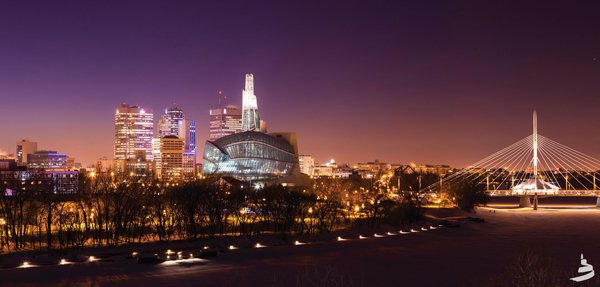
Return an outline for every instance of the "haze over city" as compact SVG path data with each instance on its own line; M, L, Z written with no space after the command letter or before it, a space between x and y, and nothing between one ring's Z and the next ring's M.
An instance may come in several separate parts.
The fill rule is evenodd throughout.
M600 43L597 19L598 5L549 6L529 4L439 2L415 3L345 1L324 3L320 1L296 3L276 1L200 3L191 0L174 6L164 1L105 1L92 3L77 1L21 1L0 3L0 97L3 104L1 150L13 154L16 140L27 139L39 142L41 148L59 150L88 165L102 156L113 156L115 108L124 102L152 109L158 114L175 103L197 122L199 147L208 135L208 110L217 104L217 91L223 91L233 104L240 105L244 73L253 73L262 119L266 120L270 131L297 131L300 153L312 154L320 163L334 158L339 162L352 163L377 159L393 162L443 163L455 166L464 166L530 134L530 112L536 108L540 115L540 133L598 157L600 119L596 115L600 89Z
M104 0L0 1L0 245L0 286L243 286L247 287L382 286L599 286L600 186L600 1L377 1Z

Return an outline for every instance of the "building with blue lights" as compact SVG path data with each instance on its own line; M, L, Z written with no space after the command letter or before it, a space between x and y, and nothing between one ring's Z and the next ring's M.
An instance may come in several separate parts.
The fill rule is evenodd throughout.
M38 151L27 155L28 169L55 170L63 170L67 169L67 158L66 154L58 153L55 151Z

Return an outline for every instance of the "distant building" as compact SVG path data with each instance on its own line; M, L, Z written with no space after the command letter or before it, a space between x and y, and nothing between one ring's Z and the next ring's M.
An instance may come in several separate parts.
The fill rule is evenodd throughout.
M220 107L210 110L210 119L209 136L208 140L215 140L222 137L241 132L242 128L242 111L238 107L229 105L225 107Z
M152 160L152 140L154 131L153 114L138 106L131 106L124 104L116 109L115 118L115 150L114 159L118 160L135 159L140 151L144 152L147 160Z
M97 160L94 166L94 171L99 172L97 173L107 172L111 170L112 160L107 157L101 157L101 158Z
M323 165L315 165L314 167L313 176L318 177L333 177L334 173L334 168L333 166Z
M361 177L370 178L378 176L391 171L392 169L392 164L378 161L380 160L376 160L371 162L359 163L354 166L354 168Z
M148 173L148 162L153 161L152 148L152 140L154 131L153 114L138 106L130 106L126 104L122 104L116 111L115 116L115 138L114 161L113 165L116 172L134 173L140 175L140 172Z
M268 133L267 126L267 125L266 121L262 120L260 120L260 131L264 133Z
M184 140L174 136L165 136L165 137L154 139L153 143L153 147L155 170L155 177L164 180L177 180L182 178L184 166L184 147L185 145Z
M299 155L299 160L300 172L302 173L310 176L314 176L315 162L313 157L309 155Z
M67 155L59 153L55 151L38 151L28 155L27 165L28 169L43 170L67 170Z
M165 114L160 117L157 127L157 137L172 136L179 136L181 126L184 120L184 115L183 110L177 107L172 107L166 110L165 109Z
M176 136L184 140L184 147L186 151L196 151L196 121L188 119L184 119L179 122L178 133L171 136Z
M33 153L37 151L37 142L33 142L25 140L22 140L16 143L16 161L18 165L22 166L26 166L28 162L28 160L27 155Z
M53 194L68 195L77 194L79 191L79 175L78 171L31 171L0 171L0 178L4 183L6 189L3 194L6 196L12 196L18 191L52 192Z
M447 175L453 172L453 169L448 165L431 165L427 164L423 165L418 165L414 163L409 163L411 164L399 166L398 170L406 174L416 173L421 174L434 174L442 176ZM474 169L469 172L475 173L479 171ZM486 170L479 170L482 174Z
M5 170L3 171L10 170L14 170L17 168L17 164L15 159L14 158L4 157L0 157L0 170Z
M337 165L336 168L333 169L333 177L336 178L349 178L354 172L355 174L355 170L347 164L342 164L344 165Z
M160 139L165 138L171 138L175 137L183 140L184 145L183 149L182 162L177 164L182 166L182 170L177 173L179 173L178 177L184 176L189 178L195 176L196 172L195 166L196 164L196 121L186 118L182 109L175 107L173 107L166 110L164 115L160 119L158 126L156 142L160 143ZM160 164L155 158L157 168L155 169L158 173L162 173ZM157 178L163 175L156 174ZM157 154L155 149L153 154Z
M196 163L195 169L197 173L197 175L200 175L203 168L203 164L201 163Z
M146 157L146 151L140 150L135 152L134 158L130 159L124 159L114 160L112 165L111 170L116 173L122 173L140 177L152 176L153 170L153 162L149 161Z
M316 164L314 165L314 169L313 176L318 177L334 177L336 169L338 168L338 164L334 161L336 160L331 159L330 161L324 164Z
M179 123L180 126L178 130L179 138L183 139L184 143L183 164L183 176L188 178L196 176L196 169L195 167L197 159L196 134L196 121L188 119L185 119Z
M76 161L74 157L67 157L67 166L66 168L70 170L73 170L81 168L81 164L77 162Z

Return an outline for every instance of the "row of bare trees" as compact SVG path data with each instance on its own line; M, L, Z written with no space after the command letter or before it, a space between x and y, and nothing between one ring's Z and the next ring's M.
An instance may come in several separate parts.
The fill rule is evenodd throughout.
M413 193L399 196L393 195L386 184L372 181L328 179L316 180L307 188L293 188L278 186L269 186L259 189L231 185L218 178L211 178L180 184L163 183L149 178L118 176L111 174L100 174L93 177L83 176L80 180L80 193L76 195L57 195L33 184L24 186L20 183L1 183L0 192L10 188L10 193L0 193L0 251L7 252L36 249L58 249L89 246L114 246L124 244L156 241L187 240L224 235L239 236L251 236L265 232L288 235L326 232L356 224L378 225L396 210L416 207L420 208L422 198Z

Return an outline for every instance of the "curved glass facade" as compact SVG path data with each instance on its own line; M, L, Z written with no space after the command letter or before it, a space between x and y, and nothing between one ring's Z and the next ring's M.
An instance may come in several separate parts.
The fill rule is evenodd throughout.
M212 175L219 175L230 176L243 181L270 179L289 175L295 162L295 155L293 146L284 139L278 138L259 132L247 131L226 136L213 141L207 141L205 146L203 158L204 157L203 174Z

